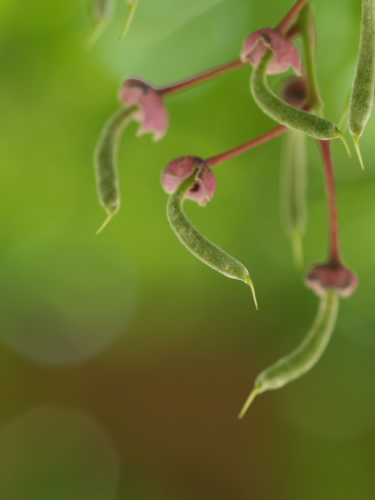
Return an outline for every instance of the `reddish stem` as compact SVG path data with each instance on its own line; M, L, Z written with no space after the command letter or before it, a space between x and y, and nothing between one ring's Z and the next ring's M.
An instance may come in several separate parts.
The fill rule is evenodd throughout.
M221 163L239 155L264 143L280 135L288 128L284 126L280 125L260 136L255 138L244 144L230 150L226 152L216 155L205 160L206 164L211 168Z
M276 29L283 34L287 33L294 20L302 9L308 2L308 0L298 0L295 4L278 24L275 29Z
M227 63L216 68L200 74L192 78L184 80L175 84L158 89L159 96L169 96L205 82L218 76L236 69L246 64L240 59ZM291 9L277 26L275 29L285 34L289 38L293 38L299 34L298 25L292 25L293 21L308 0L297 0L296 4Z
M282 134L288 127L282 125L278 125L278 126L274 128L260 136L249 141L242 145L236 147L226 152L216 155L205 160L206 164L211 168L223 162L231 159L245 152L271 140L276 137ZM310 111L310 106L311 105L307 104L301 108L306 111Z
M339 237L338 219L336 199L334 174L330 146L330 141L322 141L319 141L319 143L321 150L326 180L326 185L328 202L329 222L330 244L330 251L329 264L340 267L341 263Z
M171 95L207 81L215 77L238 68L244 65L240 58L236 60L218 67L212 70L205 72L194 77L172 85L164 88L158 89L159 95L164 96Z

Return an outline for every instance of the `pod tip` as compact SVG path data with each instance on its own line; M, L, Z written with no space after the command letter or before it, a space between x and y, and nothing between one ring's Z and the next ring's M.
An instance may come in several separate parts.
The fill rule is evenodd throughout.
M97 21L94 25L90 33L85 40L81 46L78 52L82 54L84 54L89 51L96 42L100 36L104 28L104 24L106 24L102 21Z
M253 298L255 304L256 310L259 310L258 304L257 300L254 286L252 281L249 275L248 275L246 279L247 282L250 287L252 292Z
M112 219L116 212L116 209L113 207L109 210L108 215L104 222L97 231L95 235L99 235L103 230L109 223Z
M119 39L120 40L124 38L129 28L136 9L137 0L128 0L128 8L129 8L127 16L124 25L120 34Z
M258 385L254 387L246 401L238 416L238 419L241 420L244 416L257 395L261 392L262 386Z
M362 156L360 149L359 142L359 137L353 135L354 144L361 167L362 171L364 171L364 164Z
M341 139L343 143L349 157L352 157L352 154L348 143L343 133L338 128L336 129L337 137L339 137Z

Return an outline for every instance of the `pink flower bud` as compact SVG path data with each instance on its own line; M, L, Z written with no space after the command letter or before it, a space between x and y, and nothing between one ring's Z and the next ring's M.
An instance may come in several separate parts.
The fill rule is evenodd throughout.
M199 205L204 206L210 201L215 193L216 185L216 178L204 160L200 158L192 156L183 156L173 160L167 165L163 171L161 180L164 190L169 194L173 193L182 182L190 176L197 170L196 182L192 189L188 192L186 198L191 199L198 202Z
M137 134L154 133L154 141L159 140L164 136L168 127L168 115L162 99L157 90L148 84L138 79L126 79L120 90L119 97L120 101L127 106L139 105L139 109L134 114L134 119L140 122L141 126Z
M287 71L292 66L297 74L301 74L301 60L298 50L288 38L277 31L269 28L264 28L251 34L246 38L241 55L241 59L244 63L248 62L254 66L257 66L269 48L275 53L266 70L268 74L275 74Z
M315 265L310 269L305 278L305 284L315 292L319 296L324 296L327 288L333 288L337 289L338 293L341 297L348 297L352 295L357 287L358 281L356 274L341 265L335 265L328 263L324 264L319 264Z

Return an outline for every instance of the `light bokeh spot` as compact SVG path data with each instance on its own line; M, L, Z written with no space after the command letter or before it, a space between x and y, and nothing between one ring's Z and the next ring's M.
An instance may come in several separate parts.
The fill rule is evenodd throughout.
M60 407L47 406L36 408L15 419L0 431L0 493L2 499L10 500L115 500L117 492L119 479L119 458L111 440L96 422L83 413Z
M97 237L85 220L81 220L81 226L70 216L59 217L15 243L0 261L0 314L1 320L0 339L17 352L36 362L59 365L82 362L99 354L123 334L132 320L136 301L136 278L133 264L128 258L122 245L116 245L103 235Z

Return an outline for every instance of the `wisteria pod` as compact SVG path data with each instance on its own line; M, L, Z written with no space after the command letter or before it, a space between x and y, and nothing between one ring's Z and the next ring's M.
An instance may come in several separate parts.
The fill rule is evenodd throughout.
M304 111L288 104L277 97L269 88L266 81L266 73L267 67L273 55L270 49L265 55L257 67L253 71L251 81L251 88L253 96L261 110L276 121L288 127L302 132L317 139L326 140L340 138L342 134L335 123Z
M359 140L363 132L371 113L374 97L375 71L375 0L362 0L362 15L360 43L356 72L352 89L349 112L349 128L350 132L353 137L362 168L364 168L361 154L359 148Z
M320 305L317 315L313 324L307 335L300 345L289 355L282 358L270 367L260 373L256 379L253 390L247 400L239 415L239 419L243 417L254 399L257 395L270 390L278 389L297 379L306 373L318 362L325 350L331 337L336 321L339 300L336 288L329 288L321 299Z
M248 271L243 264L228 254L201 234L184 213L183 208L184 201L188 192L193 189L199 179L199 169L196 169L191 175L180 184L170 196L167 205L167 216L171 226L177 236L181 242L193 255L206 264L227 277L240 280L247 284L251 287L256 308L258 308L254 287Z
M119 184L117 162L117 155L120 138L123 131L126 126L133 118L133 114L137 111L137 106L121 109L106 123L99 139L94 155L94 162L99 200L109 216L98 231L97 234L103 229L117 212L120 206L120 201Z

